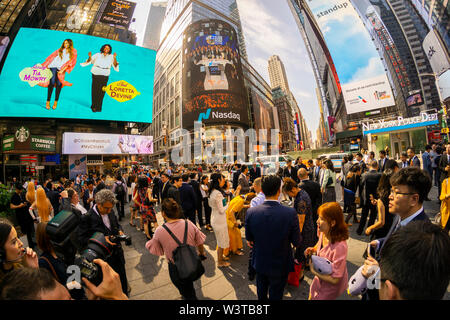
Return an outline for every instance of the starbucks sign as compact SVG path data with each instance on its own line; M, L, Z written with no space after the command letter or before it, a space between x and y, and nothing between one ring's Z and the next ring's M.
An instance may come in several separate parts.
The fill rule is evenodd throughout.
M18 142L23 143L27 141L30 136L30 133L28 129L23 126L16 131L15 136Z

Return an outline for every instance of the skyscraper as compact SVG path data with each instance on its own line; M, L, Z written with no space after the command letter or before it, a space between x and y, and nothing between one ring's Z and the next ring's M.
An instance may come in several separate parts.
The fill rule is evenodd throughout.
M192 130L193 122L201 119L206 127L214 126L223 131L227 128L244 128L253 127L255 121L264 119L265 123L272 123L274 128L278 119L274 119L270 90L265 88L266 84L246 61L246 49L236 0L169 0L161 30L160 42L156 60L153 113L153 122L149 133L154 136L154 161L168 154L171 149L181 143L181 128ZM250 91L246 91L249 77L257 80L252 82L254 86L252 93L261 92L260 98L253 101L248 95ZM222 107L224 111L228 107L231 111L226 114L233 118L223 119L220 125L216 117ZM249 102L253 105L262 106L256 116L249 107ZM206 141L214 141L213 137L206 137ZM207 111L214 108L214 112Z
M159 46L162 25L164 18L167 6L167 2L153 2L151 5L144 37L143 46L150 49L157 50Z
M270 58L268 62L268 68L271 88L274 89L280 87L287 95L289 92L289 86L287 77L284 65L279 56L273 54Z

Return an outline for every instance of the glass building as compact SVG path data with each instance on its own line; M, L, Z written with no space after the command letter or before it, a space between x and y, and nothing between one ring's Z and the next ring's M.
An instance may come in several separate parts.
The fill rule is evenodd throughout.
M257 92L266 99L268 104L273 107L270 87L265 81L250 65L246 59L247 55L244 37L242 30L239 13L236 0L168 0L164 21L161 28L160 42L156 60L153 111L153 122L147 133L154 136L154 148L155 152L151 160L155 161L169 155L171 149L181 144L181 139L183 96L183 58L185 54L183 50L183 40L184 33L190 25L202 20L211 19L222 20L236 31L238 39L238 48L244 76L245 85L253 87L253 92ZM253 127L254 116L252 110L248 108L248 117L249 121L243 128ZM224 121L224 125L216 126L221 131L230 128L234 129L238 127L228 125ZM247 93L246 100L249 107L252 103L252 97Z

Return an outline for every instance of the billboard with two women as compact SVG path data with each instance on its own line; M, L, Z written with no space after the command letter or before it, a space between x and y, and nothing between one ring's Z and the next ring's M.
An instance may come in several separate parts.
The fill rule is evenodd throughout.
M116 41L81 34L41 29L21 28L13 43L0 76L0 90L3 94L0 110L0 117L32 117L86 119L150 123L152 119L153 86L156 51Z

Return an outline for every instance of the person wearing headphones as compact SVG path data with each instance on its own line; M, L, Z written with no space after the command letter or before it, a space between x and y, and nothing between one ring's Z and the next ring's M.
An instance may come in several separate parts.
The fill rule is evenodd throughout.
M12 271L23 267L38 268L38 255L30 248L24 248L22 241L18 238L16 230L8 220L4 219L0 219L0 282L4 277L5 275Z

